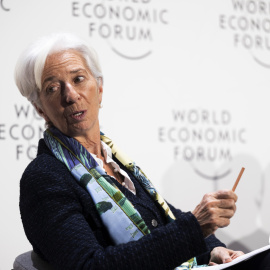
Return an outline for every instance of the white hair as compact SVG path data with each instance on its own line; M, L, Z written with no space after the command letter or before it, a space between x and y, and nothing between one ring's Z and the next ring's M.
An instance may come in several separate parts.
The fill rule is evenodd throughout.
M72 49L79 52L85 60L90 70L98 83L100 78L103 82L103 76L96 52L83 40L74 35L67 33L56 33L41 38L29 46L21 55L17 62L15 70L15 82L21 93L24 96L33 104L34 103L39 104L39 93L41 90L41 78L45 63L48 55L61 51Z

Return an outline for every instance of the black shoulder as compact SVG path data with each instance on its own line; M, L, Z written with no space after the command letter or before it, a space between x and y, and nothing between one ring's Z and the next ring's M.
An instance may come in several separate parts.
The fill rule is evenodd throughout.
M36 158L32 161L28 165L23 174L20 181L20 186L21 194L27 191L28 193L31 189L41 193L44 188L55 187L53 188L59 187L63 188L66 186L75 182L70 172L64 164L51 154L50 150L46 146L46 145L39 144L38 154Z

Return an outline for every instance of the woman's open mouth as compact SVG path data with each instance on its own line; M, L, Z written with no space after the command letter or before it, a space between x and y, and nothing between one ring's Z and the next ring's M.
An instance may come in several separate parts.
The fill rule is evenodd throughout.
M85 117L86 110L81 110L83 111L77 111L74 113L70 115L73 119L79 120L83 119L84 115Z

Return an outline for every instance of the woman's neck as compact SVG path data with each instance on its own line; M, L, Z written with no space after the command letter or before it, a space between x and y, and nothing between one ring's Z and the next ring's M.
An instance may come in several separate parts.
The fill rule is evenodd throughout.
M85 137L74 137L78 142L86 148L88 152L94 154L98 157L100 158L102 154L101 149L101 145L100 134L98 133L97 135Z

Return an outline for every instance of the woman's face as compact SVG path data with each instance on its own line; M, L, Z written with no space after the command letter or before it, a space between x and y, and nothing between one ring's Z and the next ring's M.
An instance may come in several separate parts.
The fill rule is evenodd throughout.
M36 107L46 121L51 123L63 133L73 138L86 137L94 133L99 132L99 123L98 118L99 106L102 100L102 92L103 94L102 82L98 85L96 80L87 66L86 62L79 52L71 50L64 51L52 54L47 57L41 79L42 88L40 94L40 101L41 107Z

